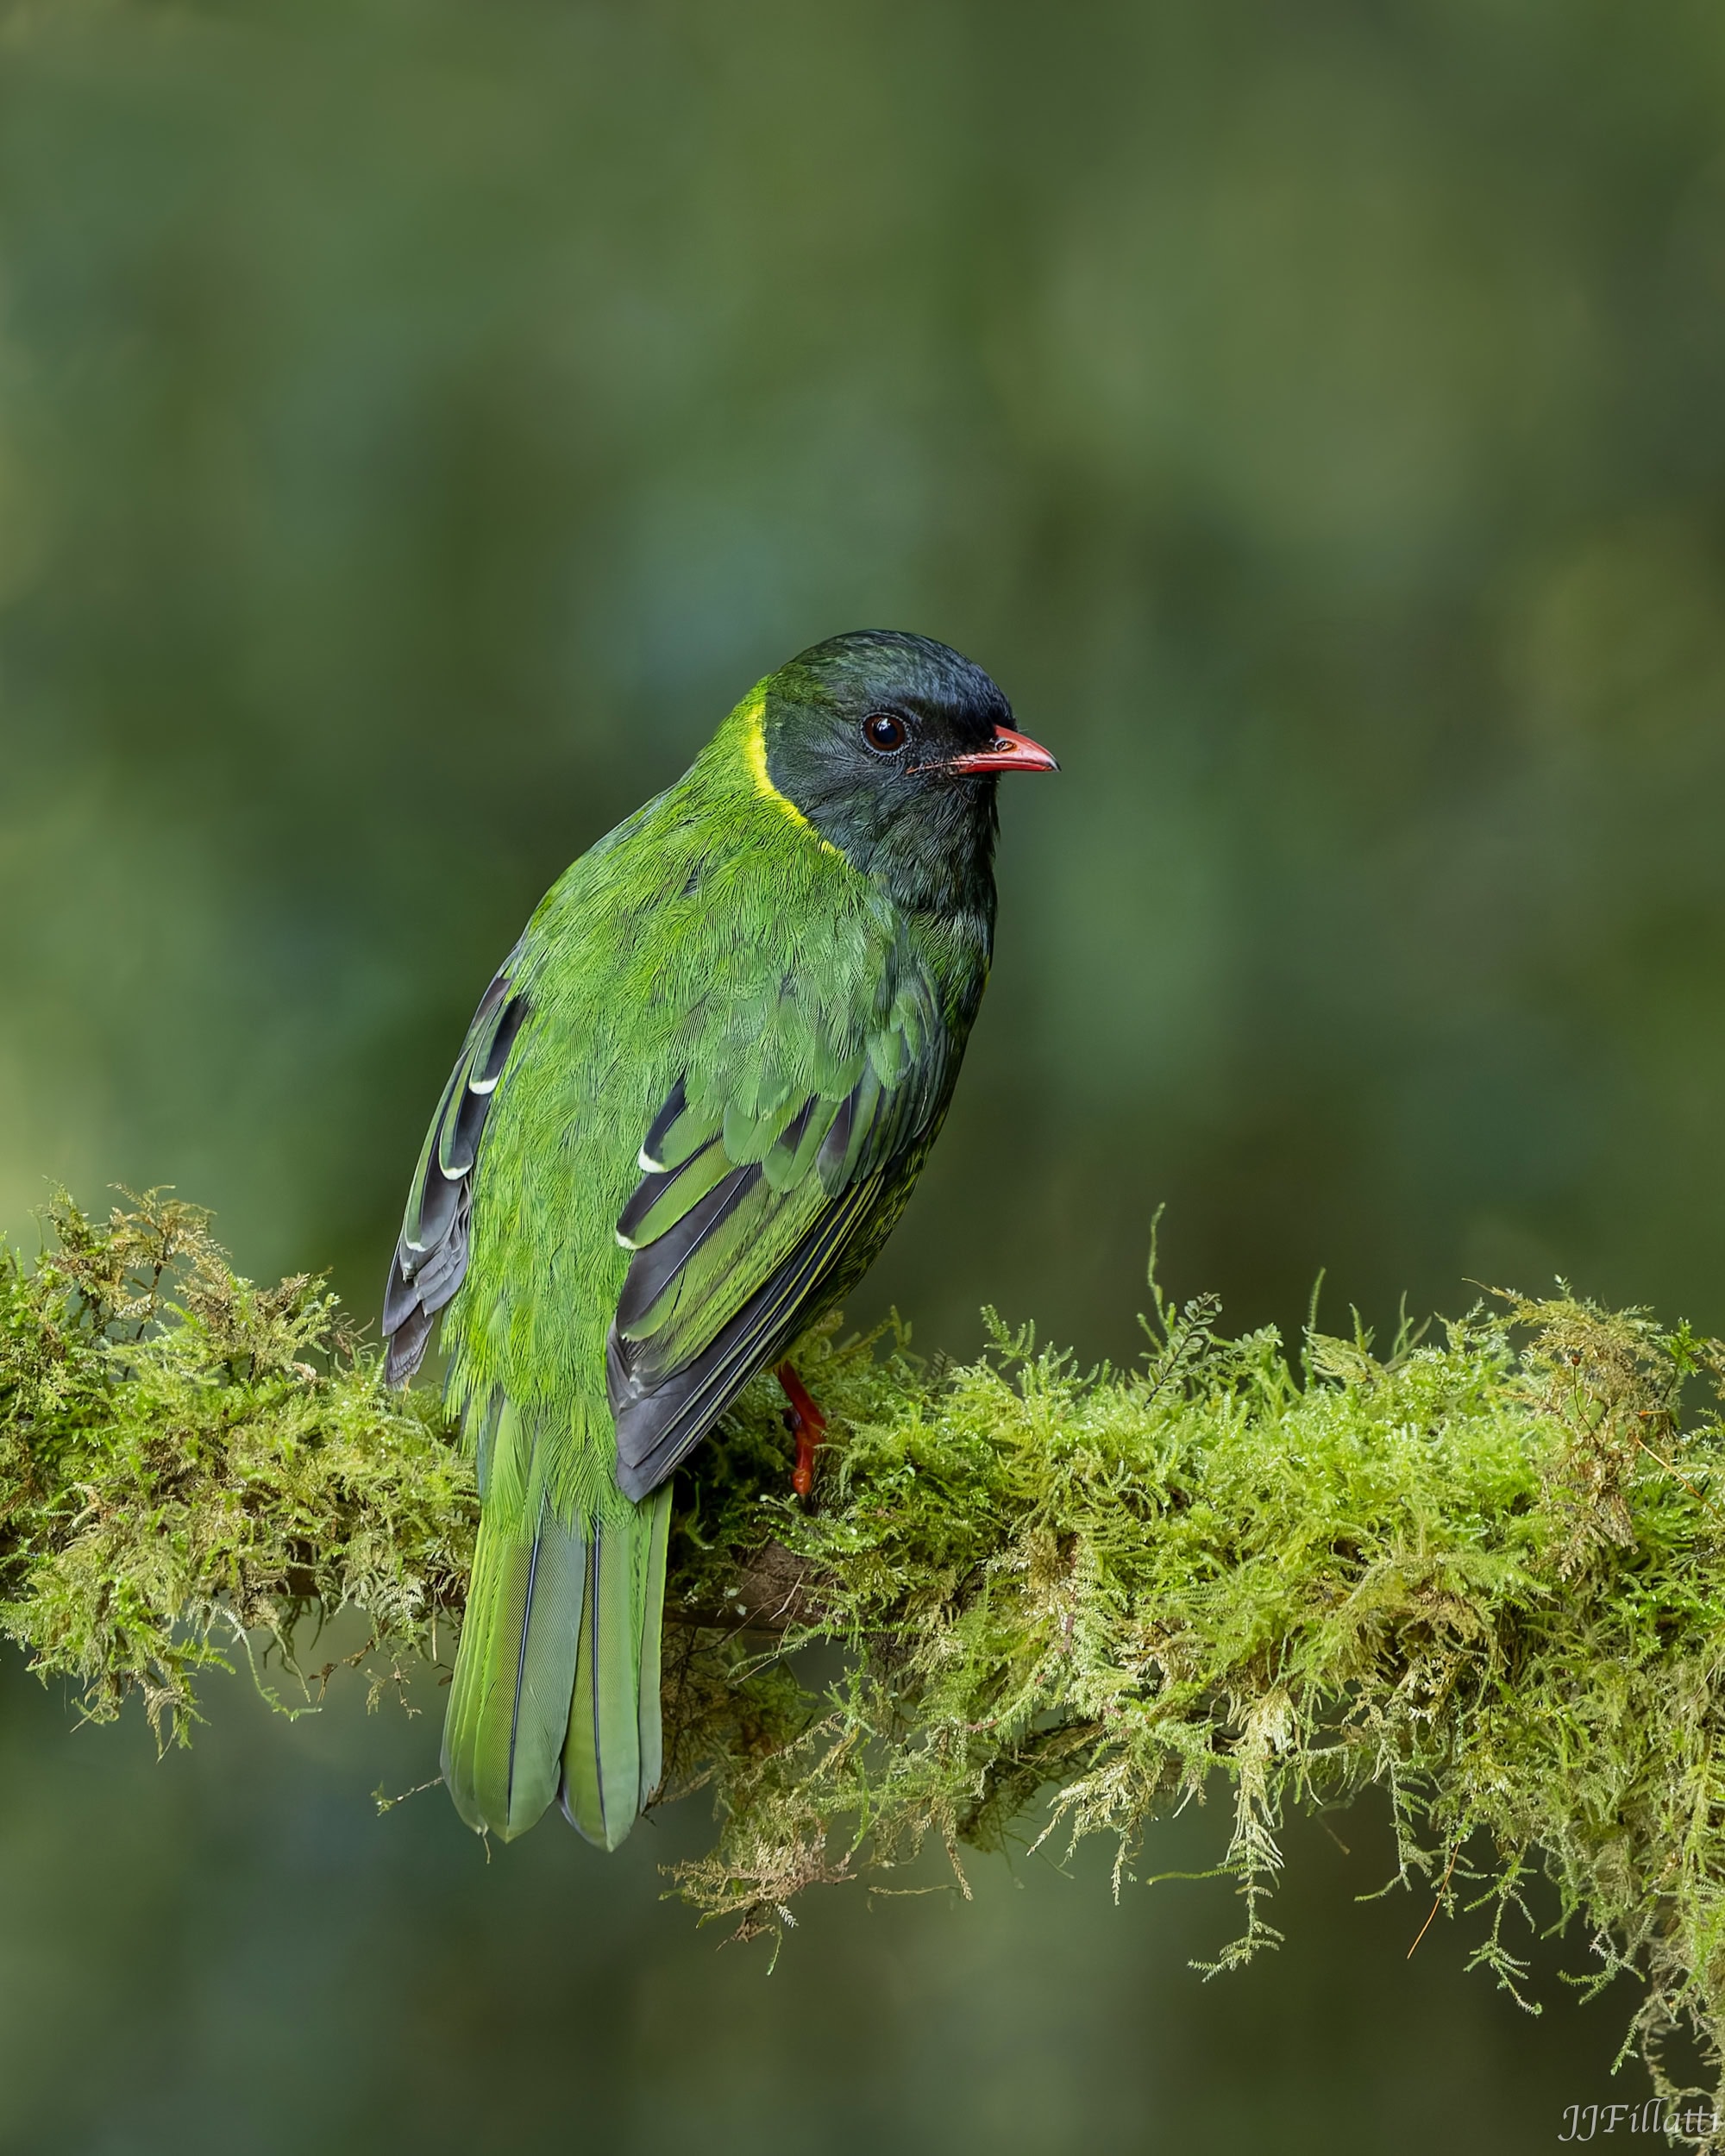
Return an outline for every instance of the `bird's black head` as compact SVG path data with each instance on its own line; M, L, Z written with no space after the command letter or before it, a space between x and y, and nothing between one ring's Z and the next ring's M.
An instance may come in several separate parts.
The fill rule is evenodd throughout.
M991 859L996 828L996 779L1002 770L1055 770L1053 757L1011 728L1011 706L988 674L950 648L923 636L867 630L837 636L807 649L768 679L762 721L766 774L773 787L856 867L880 877L900 903L914 909L992 911Z

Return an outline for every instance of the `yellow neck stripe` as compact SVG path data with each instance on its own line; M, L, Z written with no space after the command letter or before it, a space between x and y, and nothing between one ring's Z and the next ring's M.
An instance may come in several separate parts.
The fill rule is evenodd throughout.
M766 692L762 688L750 700L743 711L743 753L758 795L773 805L829 851L837 856L840 851L824 837L798 807L774 785L768 771L764 732Z

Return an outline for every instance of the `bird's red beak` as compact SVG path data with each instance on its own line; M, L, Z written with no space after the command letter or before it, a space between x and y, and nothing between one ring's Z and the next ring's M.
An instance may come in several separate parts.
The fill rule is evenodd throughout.
M1033 739L1005 727L996 729L994 739L986 749L955 757L944 764L943 768L958 774L984 774L1007 772L1055 772L1060 768L1055 757Z

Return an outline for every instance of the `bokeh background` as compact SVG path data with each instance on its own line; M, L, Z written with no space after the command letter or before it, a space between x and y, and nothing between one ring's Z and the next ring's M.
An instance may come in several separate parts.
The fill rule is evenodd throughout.
M322 1265L369 1313L418 1138L477 992L562 863L680 769L741 691L796 648L856 624L921 629L985 662L1065 774L1006 790L999 964L952 1120L905 1225L852 1313L903 1308L925 1347L972 1350L984 1300L1092 1355L1131 1355L1154 1208L1172 1288L1219 1288L1238 1324L1299 1324L1320 1266L1328 1318L1465 1306L1477 1281L1578 1286L1725 1329L1725 17L1709 0L0 0L0 1227L28 1244L46 1184L170 1183L207 1205L248 1272ZM1536 2021L1463 1970L1471 1919L1413 1940L1424 1903L1352 1902L1386 1875L1384 1821L1367 1809L1292 1833L1281 1956L1208 1986L1186 1967L1233 1934L1227 1889L1168 1883L1110 1906L1103 1863L978 1865L976 1896L816 1903L773 1973L658 1902L657 1865L703 1835L697 1804L600 1862L552 1824L487 1864L435 1791L378 1820L367 1794L434 1772L436 1718L367 1717L354 1695L289 1728L227 1683L192 1753L157 1765L141 1726L84 1732L11 1661L0 1672L0 2147L23 2152L660 2150L1525 2150L1558 2138L1563 2106L1641 2093L1608 2071L1630 1998L1578 2006L1535 1942ZM1147 1869L1194 1869L1220 1848L1225 1822L1199 1814L1153 1842Z

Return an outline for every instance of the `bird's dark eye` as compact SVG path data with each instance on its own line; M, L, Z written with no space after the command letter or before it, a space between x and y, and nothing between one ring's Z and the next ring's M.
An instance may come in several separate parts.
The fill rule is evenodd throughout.
M862 724L863 736L869 746L881 754L893 754L903 746L907 737L906 728L901 720L892 713L878 712L867 717Z

